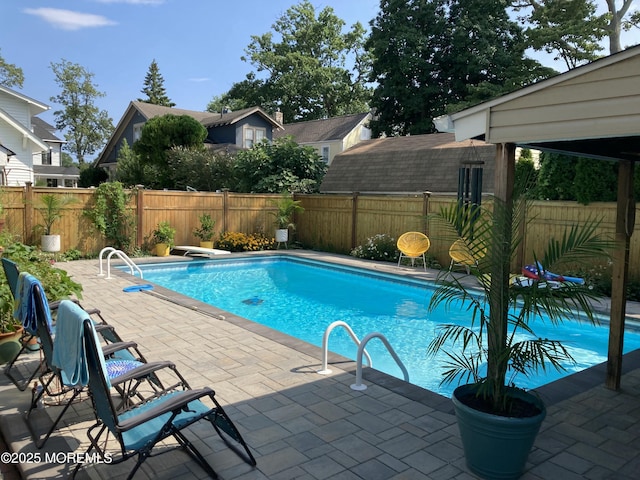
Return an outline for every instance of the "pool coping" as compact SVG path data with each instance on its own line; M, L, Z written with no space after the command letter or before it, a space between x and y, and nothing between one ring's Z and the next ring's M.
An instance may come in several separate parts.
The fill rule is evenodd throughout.
M216 262L251 256L282 256L297 257L330 262L338 265L364 269L379 273L396 275L401 274L413 279L435 281L441 270L422 270L418 267L399 267L394 263L358 259L344 255L304 250L275 250L265 251L234 253L218 257L184 256L172 255L168 257L145 257L141 264L155 264L198 261ZM158 285L154 284L154 289L142 292L231 323L251 332L321 360L323 353L321 348L281 332ZM604 384L606 377L607 361L567 376L532 390L550 407L591 388ZM363 365L362 374L364 380L374 383L407 398L444 413L453 414L453 406L449 398L405 381L370 367ZM356 362L330 351L328 355L328 364L338 364L343 371L356 375ZM622 370L623 375L640 367L640 348L623 355ZM133 276L117 268L110 273L140 285L154 283ZM637 321L640 316L640 305L633 302L627 302L632 311L627 317L630 321ZM606 300L595 308L601 314L608 313ZM469 285L470 280L465 274L450 273ZM115 260L114 265L124 265Z

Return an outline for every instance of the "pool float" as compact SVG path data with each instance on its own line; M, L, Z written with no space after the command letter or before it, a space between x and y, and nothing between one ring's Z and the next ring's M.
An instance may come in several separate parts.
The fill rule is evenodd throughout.
M569 282L579 284L584 284L585 282L583 278L560 275L545 270L540 262L536 262L536 265L527 265L522 268L523 275L534 280L544 280L556 282Z

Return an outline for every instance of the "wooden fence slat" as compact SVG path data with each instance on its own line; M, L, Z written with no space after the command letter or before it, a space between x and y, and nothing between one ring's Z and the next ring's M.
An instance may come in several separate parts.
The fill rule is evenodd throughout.
M297 228L293 237L304 245L315 249L348 254L352 248L365 242L367 238L380 233L386 233L396 238L407 230L425 231L433 241L429 253L443 265L449 265L448 251L451 240L446 240L434 222L427 222L426 216L457 200L455 195L429 194L417 193L413 195L351 195L296 194L306 211L295 218ZM275 209L271 201L279 196L272 194L254 194L144 190L139 192L130 206L138 224L137 244L142 244L160 221L169 221L176 230L176 244L198 244L192 230L199 225L198 217L204 213L210 214L216 221L216 234L228 231L274 235L273 219L269 213ZM4 208L5 230L13 233L21 241L32 244L40 244L34 229L41 221L36 207L42 195L49 193L76 196L80 201L67 207L63 217L54 227L62 235L62 251L74 248L86 254L97 254L104 244L82 213L90 205L94 189L82 189L30 187L2 187L0 199ZM534 250L539 253L550 237L560 237L568 225L596 218L601 220L601 230L613 236L615 232L616 204L612 202L584 206L575 202L533 201L527 211L525 247L521 263L532 263ZM629 277L640 280L640 234L631 236ZM515 272L519 265L512 265Z

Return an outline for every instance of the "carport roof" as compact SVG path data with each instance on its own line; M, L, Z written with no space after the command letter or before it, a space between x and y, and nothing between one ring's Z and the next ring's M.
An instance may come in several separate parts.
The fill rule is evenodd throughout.
M479 138L491 143L515 143L519 146L602 159L619 159L640 161L640 46L636 46L476 106L454 114L433 119L437 129L443 132L455 132L456 140Z

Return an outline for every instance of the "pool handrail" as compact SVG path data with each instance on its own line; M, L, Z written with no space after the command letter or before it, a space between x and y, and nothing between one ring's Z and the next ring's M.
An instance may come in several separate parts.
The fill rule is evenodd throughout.
M366 345L372 338L379 338L384 344L402 371L405 382L409 382L409 375L406 368L384 335L378 332L372 332L364 337L358 348L356 366L356 383L349 386L353 390L361 391L367 389L366 385L362 383L362 356Z
M316 372L320 374L330 374L332 371L328 367L328 342L329 336L333 329L340 326L344 328L359 348L361 343L357 336L346 322L339 320L330 324L325 331L323 337L323 358L322 369ZM369 366L372 367L372 361L370 356L366 350L362 351L367 358ZM360 362L362 356L360 354Z
M121 250L116 249L109 246L104 248L100 251L99 260L99 271L98 276L104 276L103 268L102 264L103 260L103 256L105 252L110 252L107 256L107 270L106 279L111 279L110 272L110 262L111 258L114 254L117 256L129 267L131 275L135 275L136 270L139 274L141 279L143 279L143 273L141 269L132 261L128 255Z

